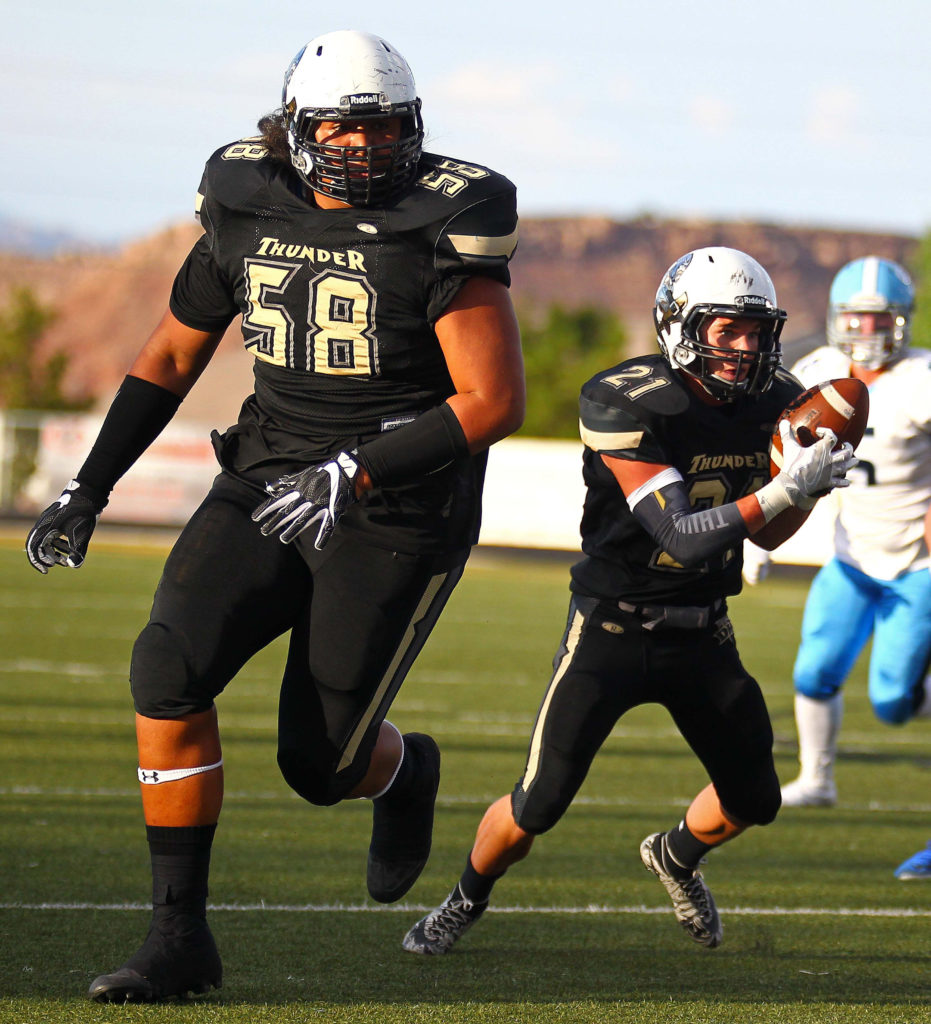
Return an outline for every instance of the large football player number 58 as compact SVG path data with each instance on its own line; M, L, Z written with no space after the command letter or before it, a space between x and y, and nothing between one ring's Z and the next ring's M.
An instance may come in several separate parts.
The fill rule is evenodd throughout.
M257 358L270 363L311 372L335 375L375 376L379 373L377 341L374 328L375 293L366 280L355 275L326 271L310 279L307 303L308 330L305 338L299 338L286 294L303 264L261 259L245 259L248 310L243 317L243 333L246 347L253 350Z

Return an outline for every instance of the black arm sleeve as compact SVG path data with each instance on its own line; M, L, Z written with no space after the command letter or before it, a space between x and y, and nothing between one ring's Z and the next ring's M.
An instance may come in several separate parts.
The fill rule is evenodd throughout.
M360 446L355 454L377 486L390 486L411 482L469 454L468 442L456 415L447 402L423 413L412 422Z
M76 478L79 483L89 486L106 498L118 480L132 465L161 432L173 416L181 402L180 397L156 384L133 376L126 376L114 399L106 416L97 439Z
M677 482L663 486L642 498L632 510L634 517L662 548L683 567L690 568L697 566L723 551L738 544L750 534L735 502L704 510L692 510L683 483Z

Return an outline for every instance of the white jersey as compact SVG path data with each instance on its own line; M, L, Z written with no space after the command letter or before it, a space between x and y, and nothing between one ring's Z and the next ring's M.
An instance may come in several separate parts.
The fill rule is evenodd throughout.
M931 501L931 351L907 348L902 358L878 376L869 388L870 408L867 430L855 453L861 464L849 473L850 486L831 492L836 510L834 541L836 558L879 580L892 580L907 572L927 568L931 562L924 537L924 518ZM791 370L806 387L834 378L850 376L849 358L836 348L822 346L800 360Z

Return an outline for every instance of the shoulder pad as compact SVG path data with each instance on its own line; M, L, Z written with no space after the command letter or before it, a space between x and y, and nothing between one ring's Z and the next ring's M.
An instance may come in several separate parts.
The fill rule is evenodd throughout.
M665 461L656 443L653 428L656 420L683 412L689 405L689 397L678 378L661 356L653 355L628 360L594 376L583 386L580 401L580 429L583 442L594 451L646 461Z
M270 190L282 200L288 197L295 199L286 185L287 170L280 163L270 158L260 136L241 139L218 149L207 161L198 196L196 214L200 216L213 205L229 209L249 211L268 206Z
M849 362L846 356L837 349L823 344L799 359L792 367L791 372L804 388L832 378L847 376L849 369Z
M392 228L404 231L437 223L441 230L452 224L449 230L457 234L502 238L513 235L507 255L511 252L516 244L516 189L511 181L489 168L425 152L419 166L419 175L411 189L389 212ZM493 248L500 251L507 244L499 241Z

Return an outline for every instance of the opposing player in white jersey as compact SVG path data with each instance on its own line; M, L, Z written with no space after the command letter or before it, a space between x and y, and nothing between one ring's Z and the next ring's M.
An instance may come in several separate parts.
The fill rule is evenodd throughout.
M931 690L927 677L931 646L931 579L928 542L931 495L931 351L908 348L914 291L906 271L893 261L871 256L850 262L838 272L831 287L827 320L827 343L799 361L791 370L806 387L834 377L854 376L869 386L870 410L867 431L857 450L859 465L851 474L851 487L835 491L834 556L816 575L808 595L794 672L796 724L798 728L801 772L781 790L784 806L832 806L838 799L833 767L842 712L842 685L871 635L873 640L869 669L869 696L877 718L894 726L931 711ZM751 583L762 558L751 548L747 576ZM931 878L931 852L926 871Z

